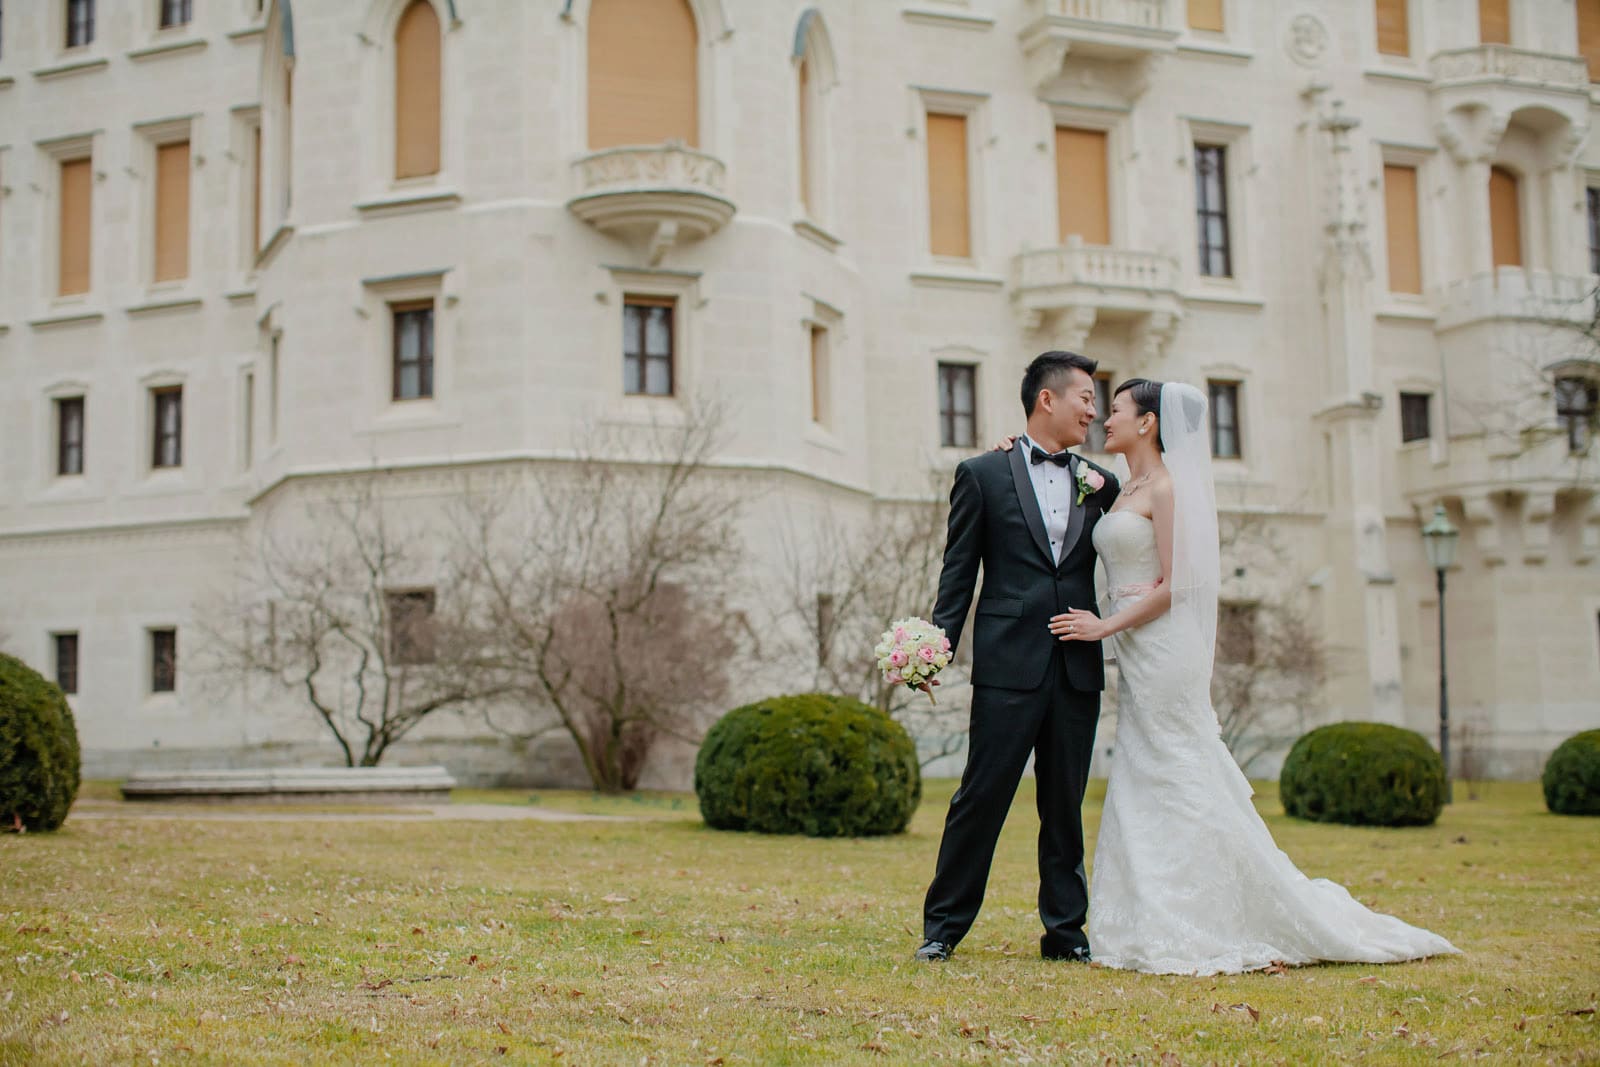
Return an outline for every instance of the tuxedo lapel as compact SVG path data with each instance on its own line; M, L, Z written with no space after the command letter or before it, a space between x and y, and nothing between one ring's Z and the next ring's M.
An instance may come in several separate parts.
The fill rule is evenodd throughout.
M1028 469L1028 458L1020 444L1009 451L1010 464L1015 491L1029 530L1037 547L1050 562L1053 568L1057 561L1051 557L1048 539L1037 497Z
M1063 541L1063 547L1060 560L1064 562L1074 548L1082 533L1085 517L1085 505L1078 502L1078 486L1077 477L1080 463L1085 462L1074 453L1068 465L1070 501L1068 524Z

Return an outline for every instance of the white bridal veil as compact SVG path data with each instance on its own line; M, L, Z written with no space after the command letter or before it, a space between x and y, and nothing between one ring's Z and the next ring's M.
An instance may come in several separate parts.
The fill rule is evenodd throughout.
M1172 480L1174 503L1171 588L1173 616L1189 631L1200 635L1205 656L1204 667L1209 676L1214 656L1220 580L1219 534L1209 435L1206 421L1207 399L1198 389L1185 383L1167 382L1161 387L1159 421L1164 461Z

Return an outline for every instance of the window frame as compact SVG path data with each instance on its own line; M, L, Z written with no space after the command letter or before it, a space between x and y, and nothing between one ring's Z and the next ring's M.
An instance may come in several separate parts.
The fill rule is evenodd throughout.
M436 301L431 297L394 301L387 304L390 318L391 383L390 398L392 403L408 403L414 401L430 401L434 399L435 336L437 324ZM415 359L405 360L402 351L402 319L424 312L426 328L418 333L421 338ZM413 362L416 366L418 391L412 396L402 393L403 371Z
M1213 458L1221 460L1243 460L1241 396L1243 392L1243 380L1227 378L1207 378L1207 395L1209 410L1210 443ZM1217 417L1219 392L1231 389L1230 406L1232 418L1227 430L1232 436L1232 450L1228 452L1221 451L1223 425Z
M1586 201L1586 212L1589 252L1589 272L1595 274L1600 274L1600 187L1585 183Z
M79 631L51 631L50 636L55 682L65 695L72 696L78 693L81 681L80 670L81 636ZM70 641L71 656L69 669L63 659L63 645L64 641Z
M97 36L97 13L95 0L63 0L62 13L63 26L62 33L63 50L72 50L88 48L95 43ZM78 21L75 17L75 9L81 6L84 10L84 18L82 24L84 35L81 40L74 40L75 32L78 27Z
M148 390L151 418L151 438L150 467L151 471L178 470L183 469L183 399L184 387L181 383L150 386ZM163 407L171 407L175 409L174 424L169 435L163 424ZM172 458L170 462L164 459L163 444L169 440L172 446Z
M156 626L147 628L148 660L148 691L150 695L176 693L178 680L177 672L178 637L177 626ZM170 641L170 647L164 659L162 645L164 641Z
M1553 390L1556 412L1556 419L1566 438L1569 454L1578 455L1588 453L1592 444L1600 415L1600 382L1595 377L1584 374L1559 374L1554 379ZM1571 406L1563 396L1563 386L1578 385L1574 391L1583 401L1582 406Z
M1092 376L1095 385L1097 416L1092 422L1083 447L1084 451L1096 454L1105 454L1105 422L1109 416L1112 397L1112 371L1098 368Z
M159 6L157 20L158 30L164 31L178 29L189 26L193 21L193 5L192 0L157 0ZM169 14L173 8L177 8L180 16L169 19Z
M1402 445L1432 440L1432 410L1433 396L1429 393L1407 389L1401 389L1398 394L1397 406L1400 420L1400 438ZM1414 433L1419 407L1422 433L1418 434Z
M969 449L977 447L980 405L978 375L979 365L975 362L958 362L953 360L939 359L936 364L937 404L940 448ZM956 408L956 391L953 384L956 373L964 373L968 379L970 402L970 410L964 413ZM958 432L959 426L957 420L966 417L970 422L968 438L963 441ZM950 407L945 406L948 398Z
M86 458L85 446L86 436L86 394L80 393L73 395L53 397L54 421L56 433L56 477L81 477L85 474ZM69 439L67 414L70 405L75 405L77 414L77 432L75 441ZM76 450L76 469L70 469L69 457L72 449Z
M1237 278L1233 249L1234 241L1228 188L1230 171L1228 161L1229 144L1197 139L1193 144L1195 184L1196 260L1199 274L1207 278L1233 280ZM1216 184L1221 206L1209 204L1205 191L1206 183L1203 174L1203 155L1208 152L1218 152L1219 175ZM1222 232L1222 243L1219 249L1210 243L1208 236L1210 220L1220 221ZM1220 252L1223 270L1210 271L1211 258Z
M677 369L679 342L679 300L676 296L628 291L624 293L622 303L622 391L624 396L657 399L674 399L677 395L678 380ZM636 356L629 355L630 312L636 308L658 308L667 311L667 332L668 350L664 356L647 351L649 335L648 315L636 315L638 352ZM663 361L666 366L666 388L664 392L651 391L650 386L650 365ZM631 359L638 362L638 389L629 389Z
M437 615L437 589L431 585L383 590L387 666L393 667L429 666L437 662L437 649L432 621ZM396 611L399 605L419 604L425 605L419 616L408 606L404 612ZM412 630L418 617L429 620L421 630ZM400 630L401 625L408 627L405 631Z
M917 215L912 232L918 235L918 257L934 270L977 271L988 258L988 224L985 212L987 185L984 166L989 155L983 150L990 134L989 93L914 87L913 101L917 111L915 135L910 146L916 157L913 172L920 176L914 196L906 199ZM927 118L931 115L957 116L966 119L967 213L968 253L964 256L933 252L931 176Z

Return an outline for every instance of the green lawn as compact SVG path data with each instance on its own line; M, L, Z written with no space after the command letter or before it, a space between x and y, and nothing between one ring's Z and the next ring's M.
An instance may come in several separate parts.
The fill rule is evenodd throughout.
M951 782L935 782L910 834L890 840L811 841L724 834L703 829L688 798L596 799L587 794L464 794L462 798L651 817L630 822L211 822L73 818L57 835L0 836L0 1064L457 1062L717 1064L997 1062L1263 1063L1497 1061L1600 1063L1600 822L1546 815L1535 785L1491 785L1478 800L1459 800L1434 828L1385 831L1306 825L1283 818L1269 783L1258 800L1281 844L1307 873L1340 879L1363 901L1445 934L1465 956L1398 966L1329 966L1215 979L1143 976L1038 960L1031 788L1025 785L999 850L985 911L953 961L940 967L913 964L921 903Z

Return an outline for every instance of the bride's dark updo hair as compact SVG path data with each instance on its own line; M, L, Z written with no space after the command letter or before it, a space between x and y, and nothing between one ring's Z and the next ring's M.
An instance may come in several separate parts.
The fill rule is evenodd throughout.
M1133 378L1124 381L1114 390L1113 397L1127 392L1135 404L1138 415L1151 414L1155 415L1158 421L1158 430L1156 440L1158 451L1164 451L1159 432L1160 406L1161 391L1164 383L1142 378Z

